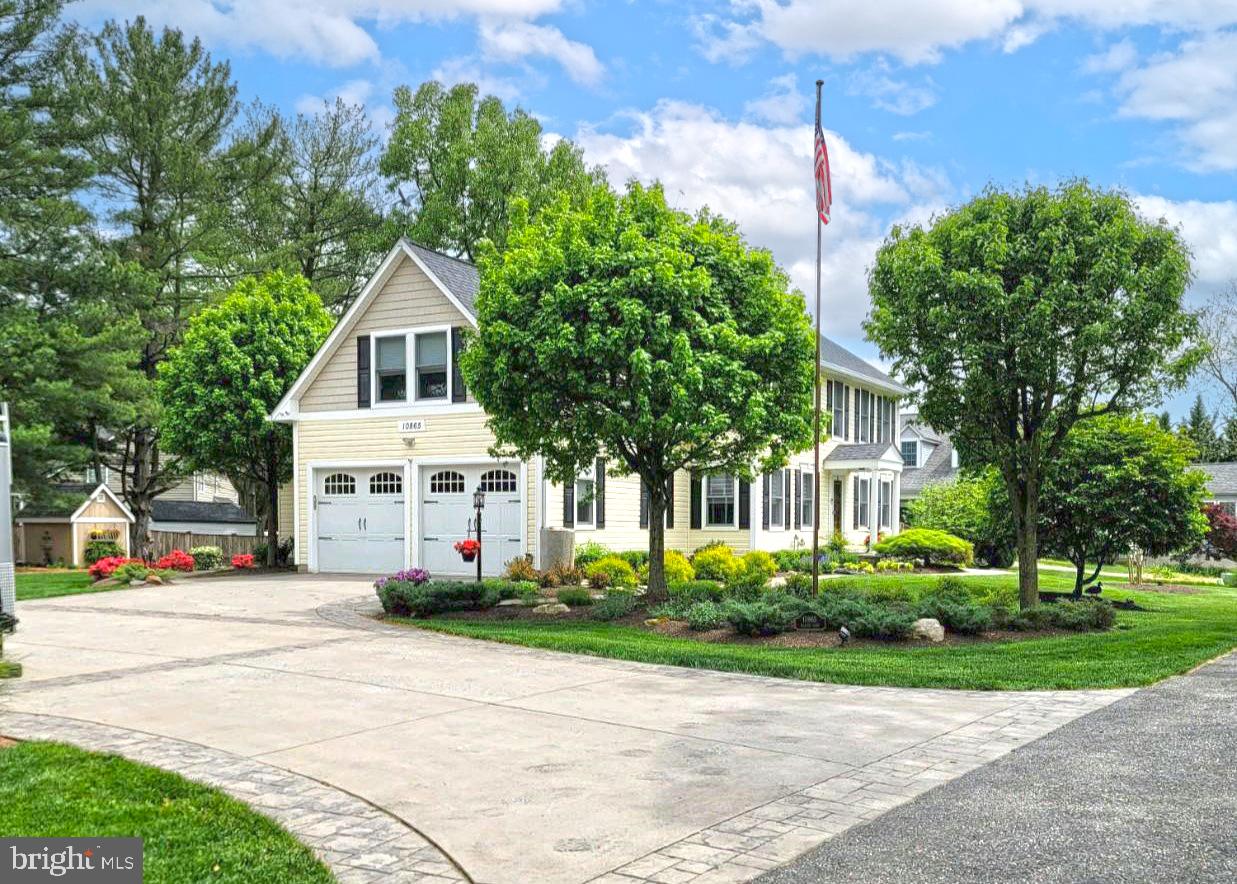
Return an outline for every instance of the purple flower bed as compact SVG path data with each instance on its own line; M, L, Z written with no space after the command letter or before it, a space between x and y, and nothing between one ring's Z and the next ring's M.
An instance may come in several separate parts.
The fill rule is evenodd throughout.
M427 570L419 568L413 568L399 571L388 577L381 578L374 582L375 589L381 589L387 582L406 582L415 585L424 584L430 580L430 575Z

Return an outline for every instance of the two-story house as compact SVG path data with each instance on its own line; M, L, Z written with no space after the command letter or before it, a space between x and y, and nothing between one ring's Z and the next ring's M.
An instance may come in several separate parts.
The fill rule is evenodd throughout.
M958 455L948 435L940 433L919 419L918 411L913 408L903 408L900 420L899 444L904 466L901 487L901 498L903 503L915 499L927 485L956 480L959 474L959 464Z
M281 523L293 525L297 566L308 571L385 573L413 565L443 576L473 573L452 547L473 529L473 491L486 492L482 523L485 571L496 575L512 557L527 555L541 565L540 534L544 529L571 529L577 543L592 538L614 549L648 548L647 501L637 476L620 476L601 459L565 487L548 481L540 462L494 459L485 414L467 390L457 362L464 330L477 324L473 305L479 282L474 266L403 240L396 245L270 417L293 425L294 479L281 501ZM817 468L810 450L793 457L787 467L748 483L730 475L676 475L673 504L666 516L666 546L688 552L711 540L722 540L737 550L787 548L811 543L816 473L821 474L822 536L841 531L854 546L897 529L901 459L896 444L900 384L826 338L822 341L825 405L834 421Z

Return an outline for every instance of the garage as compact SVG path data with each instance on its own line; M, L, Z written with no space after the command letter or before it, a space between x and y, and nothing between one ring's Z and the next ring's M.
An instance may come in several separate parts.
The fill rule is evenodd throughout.
M465 563L454 547L455 543L469 536L475 536L474 525L473 491L480 487L486 495L482 521L482 556L483 574L493 576L501 574L507 562L525 552L522 527L525 513L519 463L488 463L483 464L423 465L420 469L420 516L421 534L419 562L434 576L475 576L475 563Z
M324 572L392 573L403 568L405 561L406 513L403 468L390 466L367 469L326 468L315 471L316 562L318 570Z

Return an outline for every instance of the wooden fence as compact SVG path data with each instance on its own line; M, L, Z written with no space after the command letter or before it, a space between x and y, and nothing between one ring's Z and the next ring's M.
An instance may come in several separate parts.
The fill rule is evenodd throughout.
M156 559L176 549L187 552L195 546L217 546L223 551L224 563L228 562L233 555L240 554L253 553L257 546L265 542L265 536L246 536L211 534L171 531L150 531L153 555Z

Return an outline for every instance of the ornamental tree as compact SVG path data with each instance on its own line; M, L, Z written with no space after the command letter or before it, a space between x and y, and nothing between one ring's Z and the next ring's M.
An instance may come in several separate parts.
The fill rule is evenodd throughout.
M1003 484L994 470L990 469L979 475L964 476L955 480L932 483L923 488L919 495L905 506L903 511L907 525L949 532L974 544L976 556L994 567L1008 567L1013 558L1013 538Z
M476 303L479 326L461 361L468 386L489 415L497 451L544 458L546 472L555 482L569 483L602 453L620 474L638 474L648 494L651 597L664 595L664 518L674 471L724 472L751 479L753 467L774 468L811 441L814 344L802 297L789 292L787 279L765 251L748 248L732 224L704 210L694 218L667 206L662 188L630 184L622 196L600 186L577 208L565 194L531 220L523 203L516 206L505 252L484 248L480 257L481 284Z
M1218 504L1209 503L1204 505L1203 512L1207 522L1207 527L1203 547L1204 556L1213 559L1237 559L1237 518Z
M1154 419L1110 414L1081 423L1072 430L1045 476L1040 514L1040 537L1044 548L1069 560L1076 567L1075 596L1098 577L1101 569L1134 546L1155 557L1199 546L1208 525L1201 509L1205 494L1205 474L1189 468L1195 449L1177 434L1163 430ZM1089 576L1085 573L1089 562L1095 566Z
M1197 322L1181 303L1190 275L1188 253L1176 232L1163 223L1139 219L1127 196L1076 182L1051 189L1040 187L1012 193L993 189L924 228L895 228L878 253L868 281L874 306L865 328L905 382L921 391L920 414L929 425L950 434L966 463L995 465L1010 497L1017 542L1021 607L1038 604L1038 528L1044 478L1075 425L1106 413L1151 405L1167 390L1179 387L1202 355L1193 343Z
M170 451L185 459L191 468L217 470L258 486L267 535L267 565L274 565L278 541L278 487L292 478L291 432L289 426L270 422L267 418L333 327L333 321L303 277L276 272L265 277L242 279L219 304L200 311L190 322L183 341L159 368L159 390L163 414L162 437Z

